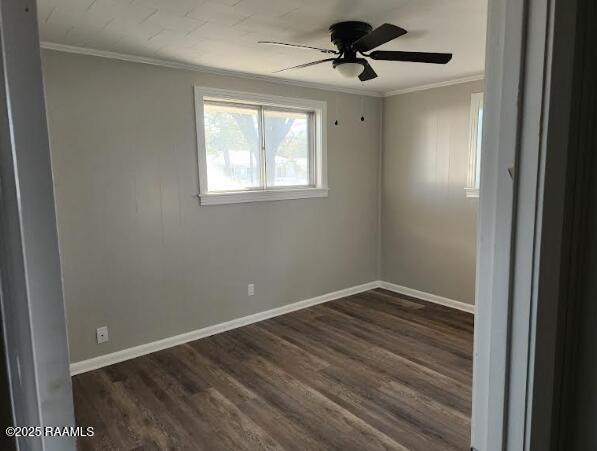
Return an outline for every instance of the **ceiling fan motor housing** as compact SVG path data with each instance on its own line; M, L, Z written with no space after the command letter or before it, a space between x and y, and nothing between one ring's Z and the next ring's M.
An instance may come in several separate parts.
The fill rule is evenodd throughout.
M368 23L357 21L348 21L344 22L340 22L333 25L329 28L331 35L331 42L337 47L339 51L347 56L356 56L356 53L352 47L352 44L359 39L372 31L372 26Z

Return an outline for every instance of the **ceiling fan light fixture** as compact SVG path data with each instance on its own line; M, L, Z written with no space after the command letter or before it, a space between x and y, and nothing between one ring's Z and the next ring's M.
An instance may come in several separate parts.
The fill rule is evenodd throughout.
M342 76L346 78L356 78L362 73L364 69L364 65L358 62L345 62L336 65L335 67Z

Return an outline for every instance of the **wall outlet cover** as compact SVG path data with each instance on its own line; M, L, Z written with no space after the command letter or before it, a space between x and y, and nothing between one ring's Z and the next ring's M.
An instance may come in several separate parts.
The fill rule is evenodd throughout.
M253 283L249 283L251 284L248 284L248 296L253 296L255 293L255 288Z
M96 335L97 343L100 344L109 341L108 327L107 326L103 326L96 329Z

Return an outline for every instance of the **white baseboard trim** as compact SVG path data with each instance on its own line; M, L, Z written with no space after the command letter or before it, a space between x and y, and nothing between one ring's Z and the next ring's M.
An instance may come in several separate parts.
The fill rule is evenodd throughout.
M390 283L383 281L373 281L364 284L351 287L254 314L159 340L70 364L71 375L83 373L148 354L154 352L213 335L305 308L377 288L383 288L396 293L409 296L433 303L472 313L474 313L474 305Z
M447 298L437 295L420 291L388 282L382 281L378 281L378 286L393 292L409 296L433 303L456 309L474 314L475 310L475 306L464 302Z
M206 337L267 319L312 306L380 287L378 280L367 283L340 290L290 304L214 325L148 343L108 354L70 364L70 373L74 375L90 371L154 352Z

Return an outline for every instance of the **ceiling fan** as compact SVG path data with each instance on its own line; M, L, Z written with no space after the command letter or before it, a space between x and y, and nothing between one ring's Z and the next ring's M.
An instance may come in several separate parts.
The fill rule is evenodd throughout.
M376 48L407 33L404 29L394 25L386 23L374 29L368 23L357 21L347 21L334 24L329 29L331 36L331 42L336 46L337 50L327 49L297 44L269 41L257 41L264 44L295 47L314 50L336 56L283 69L277 72L303 68L327 62L332 62L332 66L344 76L350 78L358 77L363 82L377 77L376 73L366 59L358 56L359 54L373 60L396 61L442 64L448 63L452 57L452 53L439 53L373 50Z

